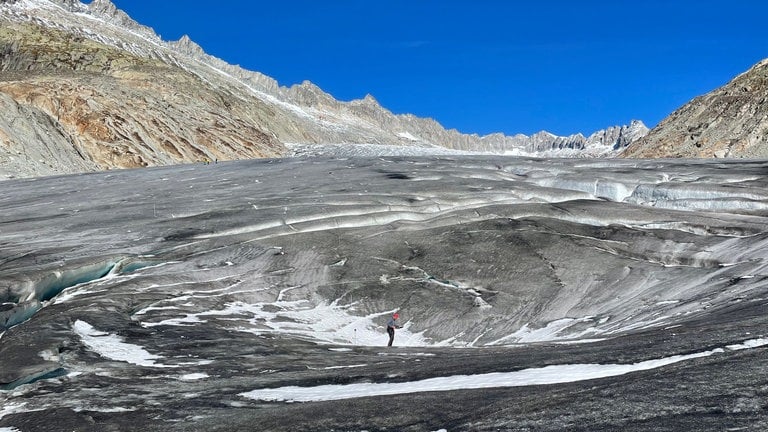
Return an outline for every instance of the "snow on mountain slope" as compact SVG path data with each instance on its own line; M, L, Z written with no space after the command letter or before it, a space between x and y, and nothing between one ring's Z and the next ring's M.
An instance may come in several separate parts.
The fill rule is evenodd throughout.
M530 137L495 134L482 137L444 129L438 122L409 115L396 115L382 107L372 96L349 102L339 102L309 81L289 88L279 86L275 80L257 72L248 71L211 56L186 36L175 42L163 41L153 30L134 21L107 0L95 0L89 4L68 0L22 0L0 2L0 20L4 22L0 37L3 53L0 59L0 92L11 98L24 111L35 110L48 116L36 126L43 133L35 134L6 127L0 130L0 176L23 176L101 169L139 167L208 160L224 160L284 155L284 143L319 144L380 144L479 152L576 156L610 156L627 144L627 137L642 133L641 123L597 132L588 139L579 134L564 138L542 133ZM52 161L67 157L74 147L81 160L63 168ZM17 110L4 112L0 126L21 120ZM44 147L58 150L41 162L33 156ZM62 136L71 144L63 144L55 137ZM28 156L23 149L33 149Z

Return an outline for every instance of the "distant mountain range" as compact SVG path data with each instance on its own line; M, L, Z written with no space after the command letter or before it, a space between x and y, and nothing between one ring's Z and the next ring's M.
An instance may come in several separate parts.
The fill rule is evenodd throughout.
M371 97L341 103L310 82L283 88L270 77L229 64L206 53L186 36L175 42L162 41L151 28L139 24L107 0L95 0L88 5L75 0L0 0L0 177L20 177L205 161L284 156L289 152L285 144L371 144L524 155L593 156L613 155L648 131L641 122L607 128L586 137L580 134L562 137L543 132L531 136L494 134L480 137L446 129L433 119L391 113Z
M758 131L744 142L737 130L723 128L729 117L738 115L743 109L732 103L715 122L699 108L681 109L652 133L640 120L585 135L557 136L543 131L533 135L467 134L445 129L434 119L392 114L371 96L347 102L339 101L310 82L283 88L271 77L233 65L211 56L186 36L175 42L164 41L150 28L137 23L108 0L94 0L87 5L76 0L0 0L0 179L208 161L295 155L297 147L317 154L319 146L362 145L375 150L377 145L439 152L448 151L552 157L613 157L629 147L628 156L720 156L761 155L760 151L741 152L766 137ZM764 103L750 99L760 84L750 82L735 94L727 92L716 98L717 104L751 101L743 117L765 111ZM716 99L699 98L696 106L705 106ZM724 132L703 132L716 127ZM685 123L696 116L695 125ZM708 152L710 144L718 148ZM682 151L689 147L697 152ZM658 150L668 147L675 151Z

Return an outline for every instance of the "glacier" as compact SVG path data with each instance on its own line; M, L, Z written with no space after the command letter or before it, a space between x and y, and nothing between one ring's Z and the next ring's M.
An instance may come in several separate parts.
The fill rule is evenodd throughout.
M452 152L370 155L359 147L351 154L184 165L4 181L0 196L0 317L14 317L0 323L0 429L13 430L450 430L658 430L747 428L755 430L768 425L764 400L768 379L763 360L766 352L768 161L690 160L546 159ZM397 310L405 324L387 349L386 319ZM545 380L528 379L545 370Z

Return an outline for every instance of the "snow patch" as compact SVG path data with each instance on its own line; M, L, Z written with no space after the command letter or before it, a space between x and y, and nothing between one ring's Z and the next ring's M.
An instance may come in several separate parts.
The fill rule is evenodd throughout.
M192 381L197 380L204 379L209 377L209 375L205 373L189 373L191 374L186 374L179 377L180 380L185 381Z
M550 341L554 341L566 339L576 339L588 333L595 333L594 327L587 329L578 334L570 334L563 336L559 334L572 326L581 323L594 321L593 317L585 317L580 319L566 318L550 322L544 328L536 329L531 328L526 324L514 333L487 344L488 345L500 345L512 343L526 343Z
M132 412L137 410L135 408L117 407L97 407L89 406L87 407L79 407L73 408L73 411L78 412L91 412L112 413L117 413Z
M268 334L279 334L297 336L322 344L365 346L381 346L387 344L388 336L384 325L387 320L383 319L395 311L385 311L365 316L352 315L356 304L341 305L336 302L313 304L307 300L287 301L281 299L275 302L250 304L242 302L236 302L225 304L222 309L191 313L183 317L167 319L159 322L142 321L141 326L150 327L162 325L188 326L207 323L206 317L234 316L244 321L237 330L259 335ZM396 335L395 346L421 346L430 345L429 341L420 333L414 333L408 330L410 323L406 322Z
M685 355L680 355L645 361L633 364L589 364L555 365L512 372L500 372L472 375L462 375L433 378L410 382L382 383L361 383L345 385L325 385L313 387L302 387L292 386L269 389L260 389L239 394L244 397L257 400L268 401L303 402L338 400L365 397L395 395L414 393L538 385L545 385L580 381L624 375L633 372L653 369L695 358L706 357L724 351L721 349Z
M747 340L741 344L736 344L727 346L726 348L734 351L755 348L764 346L768 345L768 338L762 338L758 339Z
M680 300L669 300L667 301L661 301L654 304L660 306L667 305L676 304L680 303Z
M257 400L268 401L303 402L321 401L427 392L540 385L545 385L590 380L618 376L634 372L654 369L689 360L706 357L726 352L757 348L768 345L768 338L758 338L716 349L684 355L678 355L648 360L632 364L572 364L554 365L511 372L492 372L492 373L431 378L418 381L389 383L360 383L344 385L325 385L313 387L290 386L270 389L259 389L239 394L244 397Z
M398 137L403 138L410 141L419 141L421 140L408 132L401 132L397 134Z
M12 403L3 403L0 407L0 420L7 415L19 413L24 412L28 411L23 409L27 404L27 402L16 403L10 402Z
M121 361L141 366L156 367L164 368L177 366L164 365L157 363L153 360L163 358L150 353L140 346L127 343L119 336L99 331L86 322L77 319L73 326L74 332L79 335L84 344L101 356L112 360Z
M357 365L337 366L332 366L322 368L325 370L346 369L349 368L354 368L365 367L369 365L367 364L355 364Z

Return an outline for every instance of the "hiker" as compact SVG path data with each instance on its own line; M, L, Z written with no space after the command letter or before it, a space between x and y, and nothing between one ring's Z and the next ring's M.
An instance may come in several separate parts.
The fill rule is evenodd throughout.
M403 327L397 324L397 319L399 318L399 314L397 312L392 315L392 318L388 321L387 326L387 332L389 336L389 341L388 346L392 346L394 340L395 330Z

